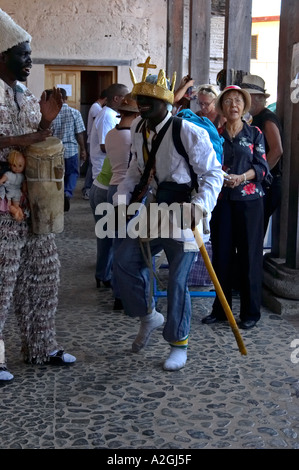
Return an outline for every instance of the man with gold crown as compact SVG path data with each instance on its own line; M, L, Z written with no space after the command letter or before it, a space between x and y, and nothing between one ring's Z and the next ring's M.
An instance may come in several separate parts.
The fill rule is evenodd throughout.
M115 254L115 272L125 313L132 317L140 317L140 326L139 331L132 345L132 352L138 352L147 345L152 332L164 324L164 316L155 309L155 303L151 291L151 257L164 250L169 266L169 273L167 295L167 317L162 336L170 344L170 354L163 365L164 370L175 371L185 366L187 359L187 350L191 319L191 301L187 283L190 268L198 252L192 229L198 224L203 233L203 221L201 216L205 214L208 221L223 183L222 171L208 134L205 130L182 119L180 137L189 158L189 164L174 146L172 135L173 118L171 113L174 97L175 73L170 86L163 70L160 70L158 76L147 74L149 68L156 68L149 56L144 64L139 64L144 70L141 82L137 83L133 72L130 70L133 83L132 95L137 101L140 115L133 123L131 128L132 146L132 159L125 178L114 197L113 203L121 212L125 206L128 214L133 201L144 198L144 187L153 199L148 208L147 213L159 202L159 208L172 207L174 202L181 208L189 204L189 221L182 210L183 217L169 215L170 235L166 236L160 231L157 236L141 237L134 237L130 231L134 218L128 224L126 236L119 246ZM192 191L191 166L197 176L196 189ZM203 240L207 241L210 235L203 235ZM151 253L146 260L145 252Z
M40 364L48 363L67 364L75 362L76 358L59 347L56 340L55 319L58 297L59 272L60 264L54 234L36 235L32 234L30 215L27 209L25 220L17 221L10 215L6 202L0 206L0 372L0 383L9 382L15 377L7 368L3 335L3 330L11 306L14 308L21 334L22 351L24 362ZM62 101L60 92L54 88L51 98L47 100L44 92L40 101L21 83L26 81L32 66L30 41L31 36L0 8L0 171L5 172L9 152L13 149L23 150L27 146L44 141L51 135L50 125L61 109Z

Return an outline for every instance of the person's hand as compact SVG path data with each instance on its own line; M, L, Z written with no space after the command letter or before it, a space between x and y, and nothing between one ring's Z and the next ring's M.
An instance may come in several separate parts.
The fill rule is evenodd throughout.
M179 89L187 86L187 88L192 86L193 88L194 83L194 79L193 79L188 75L187 75L183 77L180 83L179 88Z
M206 210L199 204L189 203L182 203L181 206L182 218L182 222L181 229L191 228L193 230L200 223L201 219L206 230L205 224L208 214ZM208 231L203 233L209 233Z
M174 103L176 103L180 101L185 95L189 87L193 87L194 83L194 81L189 75L185 75L187 76L183 77L178 88L174 93Z
M87 160L87 154L86 149L85 151L84 149L80 151L80 158L85 161Z
M224 176L224 187L234 188L245 182L244 178L244 174L238 175L234 174L230 174L226 176Z
M61 93L58 89L54 87L53 91L47 100L47 95L45 91L42 93L40 101L40 109L42 114L41 127L44 129L48 128L51 123L57 116L62 106L63 102Z

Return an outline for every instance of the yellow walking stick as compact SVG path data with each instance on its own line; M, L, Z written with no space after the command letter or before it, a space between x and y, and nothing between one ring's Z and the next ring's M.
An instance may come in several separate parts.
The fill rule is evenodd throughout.
M195 238L207 269L215 288L218 297L224 310L226 316L228 320L234 335L240 351L242 355L248 355L242 338L236 322L229 305L224 294L217 277L204 244L200 234L196 226L193 231Z

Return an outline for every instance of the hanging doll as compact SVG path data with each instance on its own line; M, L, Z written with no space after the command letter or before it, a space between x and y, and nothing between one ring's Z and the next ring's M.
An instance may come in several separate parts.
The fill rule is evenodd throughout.
M10 170L5 172L0 179L0 199L6 198L9 211L12 215L17 221L22 221L24 218L24 214L22 209L20 206L20 201L22 193L22 190L24 190L24 183L25 178L24 174L25 164L25 158L22 153L16 150L12 150L8 156L8 162L10 166Z

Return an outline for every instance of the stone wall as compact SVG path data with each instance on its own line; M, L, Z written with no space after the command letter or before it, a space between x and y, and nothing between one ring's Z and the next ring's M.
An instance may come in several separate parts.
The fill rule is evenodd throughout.
M217 73L223 68L224 50L224 45L225 23L225 18L222 16L211 15L211 24L210 47L210 83L215 85L216 81Z
M28 83L33 92L39 94L42 87L44 69L40 62L44 61L50 64L54 61L84 61L93 63L106 61L129 61L132 68L136 71L136 65L150 55L153 63L164 69L166 62L167 6L167 0L51 0L47 2L43 0L1 0L1 8L13 17L15 21L32 35L32 58L36 63L33 68ZM225 0L212 0L211 34L211 67L210 82L215 83L217 72L222 68L223 58L224 10ZM127 65L118 67L118 81L131 86L131 82ZM186 74L188 71L188 38L184 47L183 67ZM188 37L188 30L189 0L185 0L185 32Z
M45 59L51 64L51 59L60 60L108 61L130 60L133 68L150 54L153 63L165 68L166 58L166 42L167 4L166 0L62 0L51 0L47 2L43 0L1 0L1 8L13 17L15 21L32 35L32 59L37 60ZM118 68L118 77L121 82L131 85L127 66ZM43 67L36 66L39 74Z
M91 0L51 0L47 2L43 0L1 0L1 8L8 13L33 36L32 48L35 57L40 58L97 59L127 59L139 61L150 53L154 60L164 60L166 48L166 26L167 4L166 0L103 0L99 1Z

